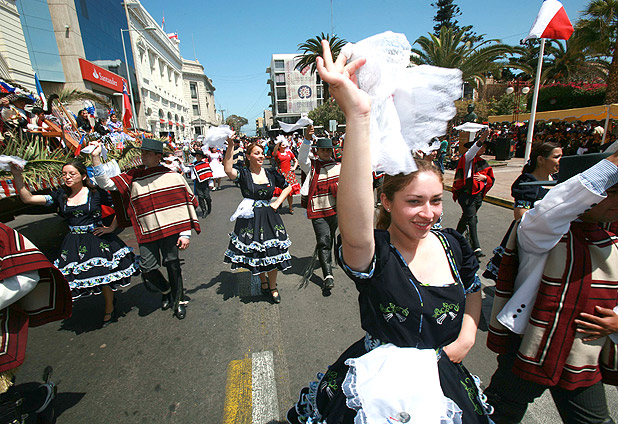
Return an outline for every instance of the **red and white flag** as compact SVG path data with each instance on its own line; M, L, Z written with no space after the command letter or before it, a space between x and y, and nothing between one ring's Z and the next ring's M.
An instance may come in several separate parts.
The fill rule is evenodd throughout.
M127 88L126 80L123 80L123 106L124 110L123 117L123 124L125 128L131 128L131 122L132 114L131 105Z
M557 0L545 0L527 37L523 41L536 38L568 40L574 30L572 25L561 2Z

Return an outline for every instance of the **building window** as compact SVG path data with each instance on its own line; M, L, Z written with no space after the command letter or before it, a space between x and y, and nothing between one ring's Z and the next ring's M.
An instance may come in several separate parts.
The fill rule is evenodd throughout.
M280 86L285 85L285 74L283 73L279 73L275 74L275 82L277 86Z
M283 70L284 68L284 61L282 60L275 60L274 63L274 68L277 70Z
M195 82L190 82L190 94L192 99L197 99L198 97L197 87L197 83Z
M195 104L193 106L192 104L193 114L195 116L199 116L200 114L199 105Z
M87 2L84 0L80 0L81 11L83 16L87 19L89 19L89 15L88 11Z
M202 128L198 126L196 126L195 128L194 126L194 131L195 135L202 135Z
M280 113L287 113L287 101L277 101L277 112Z
M316 95L318 99L322 99L323 97L323 86L319 85L316 88Z
M286 88L284 87L276 87L276 95L277 99L285 99L286 97Z

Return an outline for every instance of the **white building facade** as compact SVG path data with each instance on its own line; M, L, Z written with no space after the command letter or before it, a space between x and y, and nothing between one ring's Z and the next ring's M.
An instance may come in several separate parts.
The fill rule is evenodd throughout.
M15 0L0 0L0 77L6 80L14 81L29 90L35 92L34 75L34 71L30 59L17 7Z
M185 99L182 69L183 65L183 60L180 54L178 38L168 35L158 24L141 4L138 0L125 0L129 29L130 38L134 55L134 62L142 106L138 111L137 118L139 127L144 128L157 136L166 136L170 135L178 139L191 137L189 105Z
M205 135L209 127L221 125L220 118L216 111L214 95L215 88L210 79L204 74L204 67L200 64L198 60L193 60L183 59L182 73L184 88L184 97L189 108L189 123L191 136L195 139L198 135Z
M266 70L270 77L267 83L270 85L270 91L272 114L272 122L264 122L268 128L278 127L277 120L287 123L295 123L301 116L308 113L323 103L323 86L318 74L312 74L308 68L297 70L298 54L273 54L270 65Z

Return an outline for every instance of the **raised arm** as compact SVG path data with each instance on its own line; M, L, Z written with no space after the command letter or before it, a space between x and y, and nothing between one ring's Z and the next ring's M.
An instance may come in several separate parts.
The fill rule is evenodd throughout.
M374 206L371 167L371 157L367 153L370 149L369 129L370 125L370 100L368 95L357 87L355 72L365 63L364 59L356 60L346 65L346 57L341 53L334 64L328 42L322 41L323 58L317 58L317 68L321 78L329 84L329 90L345 114L347 132L341 169L339 177L337 200L337 212L342 241L343 258L348 267L356 271L367 271L373 258L375 247L373 233Z
M101 166L102 164L100 154L101 156L102 146L99 141L94 141L89 144L96 146L91 153L91 159L93 164L94 170L94 179L98 186L103 189L108 190L118 190L114 183L107 175L104 170Z
M13 163L10 163L10 167L14 180L15 187L18 194L20 198L23 202L27 204L40 205L45 205L47 201L45 195L33 195L25 186L22 174L22 169Z
M223 161L224 170L227 175L231 180L235 180L238 176L238 172L233 166L233 152L234 150L233 145L233 141L230 136L227 140L228 144Z

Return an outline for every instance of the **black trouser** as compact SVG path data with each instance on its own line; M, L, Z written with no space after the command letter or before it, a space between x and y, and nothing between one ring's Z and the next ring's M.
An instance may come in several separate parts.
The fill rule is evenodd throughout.
M484 392L488 399L488 403L494 407L494 412L490 417L497 424L511 424L520 423L526 412L528 405L543 394L544 390L549 389L563 422L567 424L613 424L614 422L609 416L604 388L601 382L588 387L571 390L567 390L556 386L550 387L525 380L514 374L512 370L521 339L514 335L510 352L498 355L498 367L491 379L490 385Z
M474 195L464 192L459 195L458 200L463 212L456 229L459 233L463 234L467 227L469 232L470 240L473 249L477 249L480 248L480 243L478 239L477 228L478 221L477 212L480 208L482 204L482 194L480 193Z
M316 218L311 220L316 237L317 246L316 247L317 254L324 277L328 275L332 275L332 248L336 230L338 225L337 215L333 215L325 218Z
M203 215L210 214L211 212L212 202L210 194L210 187L208 181L202 182L195 182L195 193L198 198L198 202Z

